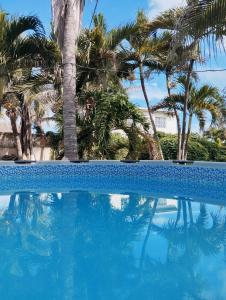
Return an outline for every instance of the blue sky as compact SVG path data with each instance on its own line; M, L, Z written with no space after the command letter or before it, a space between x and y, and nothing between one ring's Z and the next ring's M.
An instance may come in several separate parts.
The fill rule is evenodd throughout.
M151 18L156 16L160 12L166 9L182 5L184 4L185 0L99 0L98 11L104 13L109 28L119 25L121 25L134 20L138 9L143 9ZM48 32L50 31L51 13L51 9L50 0L0 0L0 7L11 14L18 15L35 14L39 16ZM163 78L161 77L155 77L147 83L148 92L152 102L156 102L163 98L166 94L165 84ZM226 85L226 72L211 72L207 73L203 73L199 75L200 80L200 84L209 83L207 84L217 85L220 89L224 89ZM145 105L139 83L137 80L129 90L129 94L131 101L141 107ZM217 60L212 59L211 61L206 60L206 66L197 66L197 69L207 69L212 68L217 69L222 68L226 68L226 54L224 53L219 55ZM95 0L86 0L85 13L83 22L84 26L89 26L95 3Z

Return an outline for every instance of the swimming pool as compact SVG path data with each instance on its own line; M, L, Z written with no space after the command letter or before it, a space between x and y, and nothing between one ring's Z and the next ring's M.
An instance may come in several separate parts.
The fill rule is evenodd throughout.
M126 164L109 162L73 165L69 164L38 164L26 166L0 165L1 186L0 195L0 299L35 299L49 300L56 299L102 300L151 299L161 300L202 299L226 299L226 168L224 164L214 165L175 166L170 163L152 163Z

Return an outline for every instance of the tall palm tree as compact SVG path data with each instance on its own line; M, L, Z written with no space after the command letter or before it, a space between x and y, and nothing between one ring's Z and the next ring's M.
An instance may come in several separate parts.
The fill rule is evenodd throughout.
M215 87L207 85L201 86L200 88L196 88L193 80L189 86L188 112L188 125L186 134L185 145L185 158L187 158L188 148L188 143L191 132L193 118L196 117L199 122L200 130L203 130L205 126L207 117L206 116L207 111L211 116L211 121L213 125L224 113L225 109L225 102L224 98L220 95L219 90ZM162 109L173 110L176 108L178 112L183 111L184 101L185 101L186 77L181 77L177 80L181 88L181 93L177 94L173 94L169 97L165 98L164 100L154 107L154 110Z
M176 66L178 70L185 72L186 76L183 111L181 129L181 135L178 141L178 150L179 159L185 159L186 137L186 132L188 125L187 115L188 107L189 96L190 91L189 88L193 73L194 67L196 62L200 60L200 42L201 38L199 33L192 27L188 27L185 34L181 29L181 25L186 17L190 12L197 1L195 0L187 0L187 6L185 7L173 9L165 12L154 20L150 26L159 27L159 29L164 29L173 31L174 33L171 43L171 46L168 53L167 62L168 66Z
M77 108L76 101L76 59L77 43L79 35L84 4L84 0L74 1L76 0L52 0L52 7L54 28L62 54L64 74L63 83L63 104L64 126L64 137L65 159L74 160L78 159L77 135L76 122L76 112Z
M124 54L124 60L131 64L134 69L138 70L142 89L144 97L147 107L154 138L155 142L155 149L154 153L153 158L162 160L164 160L155 122L153 115L152 108L149 97L147 92L145 80L147 76L145 75L150 75L153 70L157 70L161 71L162 67L160 61L160 53L165 50L169 48L170 44L168 39L169 35L163 35L159 37L156 36L156 31L149 28L149 21L143 12L138 12L137 19L135 25L134 24L135 29L134 31L127 40L129 43L129 47L124 47L124 45L121 45L122 51L122 57Z

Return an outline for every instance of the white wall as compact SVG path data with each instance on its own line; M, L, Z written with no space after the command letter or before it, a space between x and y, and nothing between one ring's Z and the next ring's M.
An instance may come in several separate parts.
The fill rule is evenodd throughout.
M155 121L156 126L158 131L163 132L169 134L177 134L177 126L176 117L174 116L172 116L167 113L163 111L156 111L158 112L154 112L153 114ZM163 127L157 126L156 118L163 118L165 121L165 127ZM150 122L150 120L148 112L146 109L141 109L141 111L145 116L148 122ZM152 129L150 129L150 134L152 131Z
M0 160L3 156L8 155L15 155L17 154L15 144L14 146L14 142L13 137L11 133L0 133ZM34 148L34 155L36 160L42 160L46 161L47 160L51 160L52 153L51 148L47 145L46 147L42 147L40 144L40 141L36 140L36 142Z
M52 159L52 152L50 147L34 147L34 152L35 160L40 161L48 161ZM0 147L0 158L6 155L16 155L17 153L15 148L7 147Z

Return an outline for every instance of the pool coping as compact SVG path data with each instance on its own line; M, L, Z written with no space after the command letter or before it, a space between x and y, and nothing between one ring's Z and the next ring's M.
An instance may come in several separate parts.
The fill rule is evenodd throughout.
M215 182L219 181L220 182L226 183L226 163L210 163L196 162L191 165L183 165L172 163L172 161L141 161L138 163L125 163L118 161L91 161L88 163L72 163L68 161L52 161L50 162L40 162L28 164L15 164L14 162L0 163L0 175L2 178L12 176L53 176L57 175L68 176L84 176L88 177L92 176L97 177L124 176L156 178L171 178L175 180L179 180L183 179L183 181L192 180L196 180L200 181L207 180L211 180Z
M89 164L96 165L138 165L143 164L153 166L174 166L182 168L186 167L190 167L190 168L194 167L213 168L221 168L225 169L226 167L226 162L216 162L196 161L190 165L181 165L173 163L173 160L167 160L163 161L159 160L141 160L135 164L127 164L118 160L91 160L90 159ZM13 161L1 161L0 159L0 167L3 166L16 166L21 167L26 166L33 166L37 165L38 166L43 165L41 166L48 165L78 165L76 164L66 160L56 161L38 161L34 163L30 164L17 164ZM82 163L82 161L79 165L82 165L87 164L86 162Z

